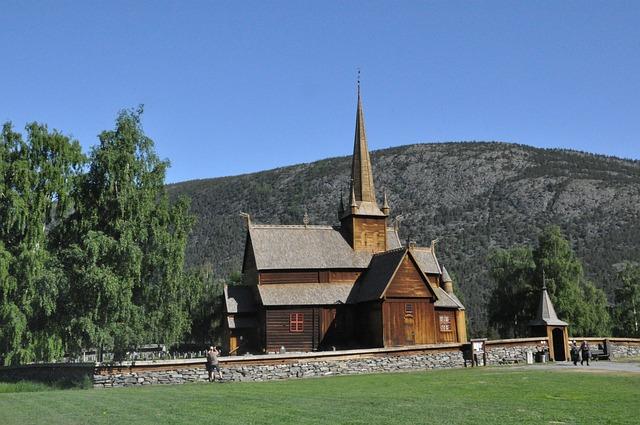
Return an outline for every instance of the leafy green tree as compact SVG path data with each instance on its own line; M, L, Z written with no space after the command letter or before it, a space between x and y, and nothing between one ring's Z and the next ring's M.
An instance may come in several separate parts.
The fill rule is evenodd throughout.
M533 253L529 247L524 246L513 248L509 250L497 250L492 252L489 257L490 273L497 285L489 301L489 324L494 327L502 337L521 337L528 334L527 324L533 317L535 313L535 301L536 288L531 284L535 269L535 264L533 260Z
M615 292L615 300L616 304L614 309L615 325L614 331L617 336L634 337L640 337L640 264L625 263L624 267L618 274L618 279L622 284Z
M127 349L151 342L176 343L190 327L188 308L200 295L197 278L184 271L184 250L193 221L186 198L170 204L164 186L165 172L169 162L159 160L153 149L153 142L143 132L140 119L142 108L135 111L124 111L117 117L115 129L99 134L100 143L91 152L88 172L82 176L74 193L75 211L65 220L64 233L57 235L61 245L65 245L60 257L70 282L64 297L65 334L69 351L76 352L86 347L109 348L121 357Z
M57 248L50 239L48 229L56 224L69 210L70 194L85 159L78 143L56 131L51 132L43 125L32 123L26 126L26 141L20 133L14 132L9 122L3 126L0 143L0 255L0 355L4 364L13 364L39 360L50 360L63 354L62 340L57 329L58 322L54 318L59 293L64 283L56 256Z
M497 285L490 299L489 308L490 323L502 337L521 336L527 333L527 322L535 317L543 278L558 316L570 324L570 332L574 335L604 336L609 334L611 325L606 294L585 278L581 262L575 254L570 244L557 226L549 226L539 235L537 247L532 251L530 247L519 247L508 250L496 250L489 256L490 273Z
M221 341L220 322L223 315L223 291L224 281L215 278L212 265L209 263L202 266L199 271L200 282L202 282L201 290L202 294L198 303L194 304L190 307L190 316L192 319L191 329L186 340L199 345L209 345L213 343L217 344Z
M543 272L546 278L546 284L548 292L559 316L570 324L569 330L573 335L594 336L610 334L610 318L607 307L607 300L603 291L598 289L590 282L586 280L581 262L574 253L570 243L564 236L558 226L549 226L543 230L538 239L538 245L534 251L534 260L536 264L536 281L542 282Z
M590 281L585 281L582 286L584 301L582 314L580 315L578 324L572 332L573 335L606 336L610 336L612 325L610 311L607 298L605 293L602 289L598 288Z

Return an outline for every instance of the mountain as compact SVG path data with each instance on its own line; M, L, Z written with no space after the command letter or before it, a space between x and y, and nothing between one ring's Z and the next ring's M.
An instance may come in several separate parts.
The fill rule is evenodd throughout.
M402 216L399 236L425 245L438 238L437 253L441 263L447 266L467 307L471 335L483 335L486 330L486 303L494 284L488 276L486 258L490 249L534 242L543 226L556 223L563 229L583 263L588 276L611 296L615 286L615 265L625 260L640 260L640 162L573 151L540 149L521 145L490 142L454 143L409 145L372 152L375 183L380 199L383 189L387 190L392 217ZM167 186L171 196L188 195L197 221L189 242L187 256L188 266L212 268L216 276L223 277L241 269L245 233L240 211L249 212L255 223L301 224L306 210L312 224L336 224L340 193L348 188L351 158L345 156L245 175L184 182Z

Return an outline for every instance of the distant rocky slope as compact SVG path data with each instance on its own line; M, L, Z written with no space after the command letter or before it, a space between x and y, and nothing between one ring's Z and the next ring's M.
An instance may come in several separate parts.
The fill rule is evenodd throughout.
M486 324L486 304L493 285L487 274L486 257L491 249L533 242L544 225L559 224L571 240L590 277L610 295L617 284L614 277L615 265L625 260L640 260L640 162L565 150L548 150L513 144L475 142L409 145L372 152L375 182L380 198L384 187L388 194L392 217L403 216L400 232L402 240L411 239L423 245L438 237L437 255L451 273L467 307L472 333L483 334ZM335 224L340 193L348 187L350 157L345 156L245 175L184 182L168 186L171 196L186 195L192 199L192 210L198 219L188 246L188 266L211 267L218 276L223 277L240 270L245 236L240 211L249 212L256 223L301 224L304 212L308 212L312 224Z

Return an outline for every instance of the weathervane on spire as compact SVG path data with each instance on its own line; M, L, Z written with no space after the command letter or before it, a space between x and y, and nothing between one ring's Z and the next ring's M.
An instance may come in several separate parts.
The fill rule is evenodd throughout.
M357 85L358 95L360 95L360 79L361 71L359 66L357 69Z

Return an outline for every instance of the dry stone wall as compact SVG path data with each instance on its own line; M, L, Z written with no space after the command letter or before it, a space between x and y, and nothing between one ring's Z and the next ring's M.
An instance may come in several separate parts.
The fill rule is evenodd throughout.
M224 381L230 382L253 381L268 381L272 380L372 373L463 367L464 363L462 352L457 350L449 352L430 353L406 356L387 356L362 359L332 360L297 362L285 364L264 364L260 365L236 364L221 365ZM94 374L94 388L106 388L130 386L160 384L173 384L206 381L208 376L203 364L183 369L169 370L130 371L111 374Z
M373 373L427 370L431 369L465 367L462 344L443 344L435 346L422 346L315 353L229 357L221 358L222 379L228 382L259 381ZM93 382L94 388L105 388L198 382L205 382L208 376L205 367L205 359L201 358L113 365L88 363L78 364L37 364L14 367L0 367L0 381L31 380L58 381L62 380L75 381L86 379ZM524 338L510 340L486 341L485 351L488 365L495 365L526 362L528 352L534 353L544 346L544 338ZM640 339L622 338L612 338L607 340L614 358L625 357L640 357ZM592 347L605 342L603 338L587 338Z
M635 344L614 342L609 343L613 358L628 357L640 357L640 342Z
M534 343L535 344L511 345L487 345L486 350L487 364L492 365L507 364L517 362L526 362L526 358L527 352L535 353L538 349L538 345Z

